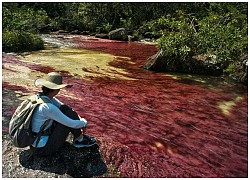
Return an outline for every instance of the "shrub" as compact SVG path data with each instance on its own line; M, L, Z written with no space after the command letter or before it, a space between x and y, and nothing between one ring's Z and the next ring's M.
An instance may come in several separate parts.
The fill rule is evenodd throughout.
M172 59L184 59L188 56L201 55L216 55L216 61L221 63L223 68L225 68L230 64L238 60L241 55L247 52L248 43L247 26L247 16L236 9L232 9L230 12L226 12L222 14L217 14L216 12L210 13L210 15L199 20L198 20L193 16L185 14L181 11L177 12L178 16L174 17L170 16L160 18L157 22L159 26L164 24L164 29L159 30L163 36L158 40L160 49L161 48L165 56L172 57Z
M19 7L13 7L10 5L14 5L14 3L4 3L3 6L3 29L6 30L12 31L13 30L36 33L41 29L42 29L51 21L44 10L39 10L35 11L31 8L25 6Z
M44 44L42 40L37 34L41 28L42 30L50 20L44 10L38 10L36 11L31 8L25 6L21 6L17 3L3 3L3 28L2 43L2 47L3 51L7 52L11 52L32 51L42 49L44 48Z
M162 36L158 41L160 47L163 51L164 56L174 57L184 59L188 56L192 56L196 54L196 49L197 49L196 45L197 43L195 26L192 22L196 20L195 17L193 17L189 15L184 15L183 11L178 11L178 17L172 17L169 15L165 17L160 18L157 22L158 23L158 27L164 27L164 29L161 29L160 32Z
M2 39L3 45L2 47L4 52L17 52L30 51L39 50L44 48L44 44L42 40L39 36L28 32L16 31L11 31L5 30L3 33Z
M203 19L199 23L200 29L198 33L199 46L198 46L200 53L207 53L209 52L217 56L217 61L222 62L226 66L231 63L239 59L240 56L247 51L248 42L247 27L247 17L243 16L239 16L239 13L234 12L230 12L222 15L215 14L211 14L211 15Z

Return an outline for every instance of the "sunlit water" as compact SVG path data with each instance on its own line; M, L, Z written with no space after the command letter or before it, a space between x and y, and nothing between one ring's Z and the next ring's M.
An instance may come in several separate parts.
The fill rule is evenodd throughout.
M103 156L107 163L112 163L121 173L122 177L247 177L248 135L248 112L247 105L248 97L247 88L243 86L226 82L221 78L174 74L168 74L152 72L141 68L147 58L157 52L156 45L133 42L125 42L105 40L83 36L62 36L54 38L43 36L51 45L59 47L59 49L52 48L20 57L4 54L3 59L3 70L11 74L11 70L15 72L14 67L9 67L12 61L18 66L22 66L32 70L30 73L35 77L39 71L39 76L52 70L61 71L65 77L65 81L74 85L71 89L63 90L58 97L67 104L71 105L81 116L86 118L89 122L87 133L94 135L102 142L102 150ZM32 85L31 80L26 83L19 84L12 78L8 78L8 74L4 73L3 86L6 89L20 90L26 93L36 89ZM13 108L5 108L6 112L12 112ZM3 98L8 96L4 93Z

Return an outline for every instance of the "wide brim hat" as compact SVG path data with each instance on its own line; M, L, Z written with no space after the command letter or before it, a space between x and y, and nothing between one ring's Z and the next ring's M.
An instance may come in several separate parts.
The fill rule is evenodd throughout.
M62 81L62 77L60 73L55 72L51 72L50 74L49 72L45 78L40 78L36 79L34 83L36 87L40 86L44 86L50 89L61 89L66 87L67 88L72 87L72 85L68 84L63 84Z

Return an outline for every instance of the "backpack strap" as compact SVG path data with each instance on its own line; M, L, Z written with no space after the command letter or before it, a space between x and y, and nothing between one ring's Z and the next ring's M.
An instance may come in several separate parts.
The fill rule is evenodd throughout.
M47 98L43 98L40 94L36 94L38 95L33 95L29 98L32 103L37 104L48 103L52 103L52 101L51 100Z
M45 103L52 103L52 101L47 98L42 98L42 97L38 95L33 95L35 96L31 96L31 102L37 104L37 105ZM44 130L49 124L51 120L49 119L47 120L46 120L42 126L41 126L39 131L36 135L37 140L36 141L36 148L41 138L42 134Z
M40 130L36 135L37 140L36 141L36 148L41 138L42 134L44 130L49 124L51 120L49 119L47 120L46 120L42 126L41 125Z

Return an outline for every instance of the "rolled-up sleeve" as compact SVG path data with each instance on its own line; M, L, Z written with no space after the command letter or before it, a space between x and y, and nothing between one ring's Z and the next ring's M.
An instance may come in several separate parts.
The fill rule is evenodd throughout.
M56 106L59 107L64 104L56 98L54 96L52 99L52 103Z

